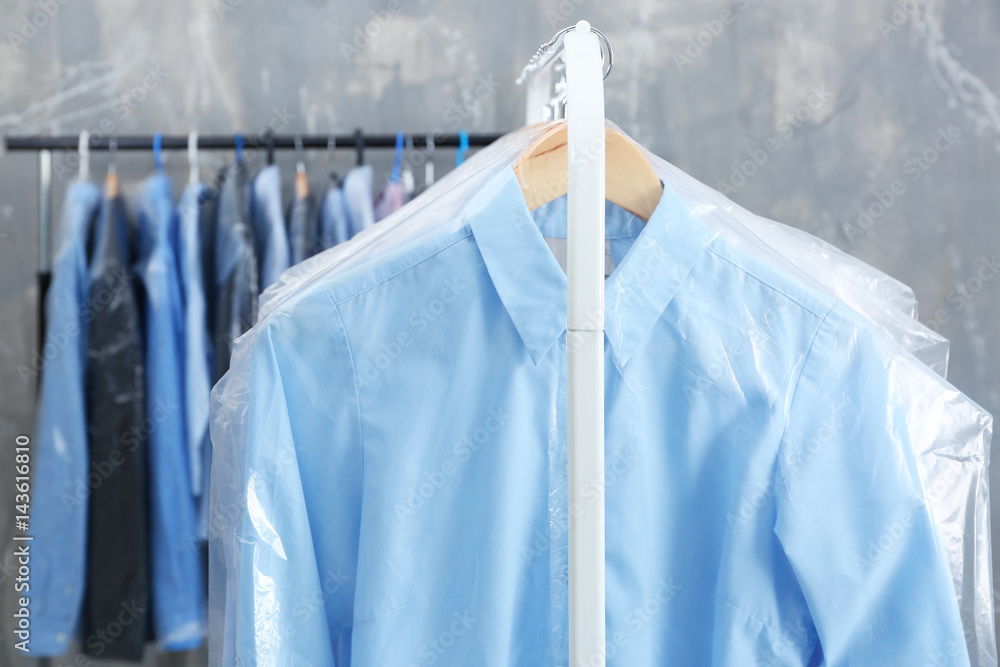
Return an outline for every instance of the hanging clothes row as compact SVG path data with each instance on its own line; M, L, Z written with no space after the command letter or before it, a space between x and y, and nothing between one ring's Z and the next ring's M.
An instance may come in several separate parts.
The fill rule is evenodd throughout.
M285 203L278 165L268 165L250 179L240 150L209 185L200 181L196 152L189 181L177 202L162 161L162 137L155 137L153 149L155 173L140 184L134 201L125 203L113 157L103 193L87 179L86 168L68 188L58 229L52 286L46 297L47 341L59 347L43 366L36 433L32 559L36 574L30 593L33 656L62 656L80 628L80 650L93 657L138 661L149 641L170 652L200 646L206 634L206 586L203 575L212 449L208 426L210 388L228 369L233 342L256 322L259 294L291 266L349 239L404 204L414 189L389 178L392 204L381 194L376 214L372 167L359 164L341 179L334 173L318 200L310 192L302 163L298 165L293 196ZM121 634L109 641L106 628L122 626Z

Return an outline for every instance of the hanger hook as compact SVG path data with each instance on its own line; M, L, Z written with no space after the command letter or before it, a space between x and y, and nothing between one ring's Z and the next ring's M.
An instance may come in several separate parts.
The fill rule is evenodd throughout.
M90 134L86 129L80 132L78 143L79 163L79 176L80 180L89 180L89 157L90 153L89 148Z
M301 135L296 134L294 138L295 151L297 156L296 171L303 174L305 170L303 142Z
M426 188L434 183L434 164L433 160L435 149L435 143L433 135L426 135L426 145L425 150L426 154L424 179Z
M396 134L395 152L391 177L391 183L399 183L401 166L404 149L405 139L405 133L400 129Z
M361 129L357 128L354 133L355 137L356 161L357 166L362 166L364 163L364 136Z
M463 163L466 154L469 149L469 137L467 131L463 128L459 130L459 146L456 152L455 159L455 166L458 167Z
M163 171L164 167L163 163L162 146L163 137L162 133L155 133L153 139L153 156L155 165L158 171Z
M566 33L576 28L576 26L570 26L559 31L547 42L541 45L523 69L516 81L517 84L523 84L534 71L543 67L554 58L562 53L564 46L562 39ZM613 65L613 49L609 40L601 31L591 26L590 30L599 37L602 59L606 64L606 69L602 75L605 80L610 73Z
M605 60L607 69L604 71L603 78L605 81L611 72L613 65L613 49L609 40L601 31L591 26L591 31L597 35L600 41L602 60ZM605 46L607 50L605 55Z
M243 163L243 144L244 146L243 136L241 133L237 133L234 138L235 150L235 158L237 163Z
M109 157L108 174L116 174L116 163L115 158L118 146L116 138L113 135L109 137Z
M198 147L198 135L197 131L191 131L188 136L187 152L190 171L189 183L196 184L199 180Z

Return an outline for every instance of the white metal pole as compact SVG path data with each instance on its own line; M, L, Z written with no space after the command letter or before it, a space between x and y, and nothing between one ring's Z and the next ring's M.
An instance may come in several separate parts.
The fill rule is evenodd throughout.
M605 521L604 492L604 400L605 132L603 65L598 39L587 21L581 21L565 36L567 93L568 187L568 293L567 328L569 504L569 647L571 667L599 667L605 665ZM582 492L588 485L599 490L596 496Z

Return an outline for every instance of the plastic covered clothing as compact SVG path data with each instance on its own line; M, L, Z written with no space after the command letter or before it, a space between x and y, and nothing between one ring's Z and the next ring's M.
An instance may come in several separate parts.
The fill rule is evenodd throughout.
M139 203L140 271L145 289L146 354L147 374L147 414L151 425L149 432L151 536L153 599L153 618L156 638L168 650L185 650L199 645L206 633L201 563L198 548L196 503L191 481L191 466L185 417L184 392L184 315L176 256L177 214L173 206L170 181L164 174L157 174L144 182Z
M296 197L291 204L288 214L288 234L290 245L292 264L297 264L314 255L320 248L318 211L317 213L314 194L308 193L301 197Z
M244 195L246 179L245 168L241 163L235 163L219 174L220 185L218 197L214 247L214 320L213 332L214 367L213 381L217 381L228 368L234 341L252 326L257 316L257 299L259 292L259 276L255 253L253 232L246 220Z
M202 276L204 288L207 327L209 338L209 354L212 373L212 383L218 379L215 375L215 359L214 350L218 313L218 288L216 280L217 238L219 234L219 196L228 169L221 169L213 186L207 187L198 201L198 226L202 264Z
M785 255L784 248L790 249L797 247L794 252L807 252L814 257L812 261L820 263L829 270L842 276L866 290L873 298L915 319L918 315L918 304L913 290L897 279L849 255L832 245L804 231L752 214L716 193L718 204L727 208L745 224L767 226L789 238L783 243L776 240L767 242ZM687 176L688 181L694 180ZM707 189L703 184L697 184Z
M904 423L911 436L926 499L942 539L951 570L972 665L997 665L992 587L992 559L989 532L989 458L992 435L992 416L944 380L949 352L948 341L909 317L901 316L912 302L907 288L896 281L880 278L877 271L820 242L808 243L809 235L754 216L659 158L646 153L658 174L673 186L695 215L730 241L780 267L845 302L903 350L893 351L896 383L904 404L910 407ZM778 249L780 258L766 252Z
M914 451L920 455L920 469L926 489L950 485L948 493L927 493L941 532L949 536L946 544L974 665L996 665L990 578L991 555L987 521L989 500L982 474L988 464L991 420L988 414L948 384L916 368L907 387L907 425L914 434ZM830 295L850 297L852 307L910 353L919 354L943 375L947 360L947 342L913 320L885 311L916 312L916 302L909 288L873 268L832 248L807 234L753 216L718 194L659 158L646 153L662 182L678 193L697 217L737 246L800 281ZM494 172L511 164L539 130L526 128L510 134L474 156L462 169L452 172L409 206L404 216L392 216L351 244L333 249L288 271L263 297L261 317L322 280L354 270L429 233L458 217L466 199L482 188ZM246 426L238 411L249 395L250 374L244 359L224 388L231 405L224 403L223 432L238 452L246 438ZM896 363L920 367L918 362L899 349ZM951 456L955 467L934 464ZM823 271L827 260L836 271Z
M345 177L342 185L349 222L349 236L353 237L362 231L371 227L375 221L375 215L373 205L373 171L370 165L361 165L352 169Z
M974 665L995 665L994 626L990 581L991 563L988 541L988 476L992 418L980 407L942 379L947 365L947 341L885 302L879 304L866 289L859 289L848 279L832 270L825 272L808 249L793 242L783 226L750 215L737 207L729 207L728 212L741 215L740 222L749 222L748 227L770 246L782 248L782 257L875 324L878 330L923 361L919 364L902 351L895 352L898 390L905 404L914 407L905 416L922 481L946 549ZM732 220L725 222L726 211L701 204L693 207L702 221L716 225L723 237L745 245L746 239L738 236ZM547 216L567 214L565 196L544 206Z
M916 303L909 288L879 271L802 232L752 214L660 158L645 151L654 169L671 184L671 188L688 204L694 215L713 228L726 231L728 239L773 265L782 267L800 279L842 300L941 376L946 376L950 346L947 339L913 319L911 313L916 313Z
M195 495L201 495L204 485L202 471L203 449L209 446L208 405L211 386L211 356L203 273L203 259L199 226L201 202L207 195L207 189L200 183L190 183L184 190L178 209L178 255L177 260L183 308L184 332L184 404L191 469L191 485Z
M30 601L31 623L30 653L37 656L59 656L65 652L79 621L84 592L89 489L87 482L89 464L84 384L84 365L86 356L88 299L86 244L100 206L101 194L95 185L76 180L68 186L57 231L52 283L45 299L46 327L44 346L39 352L41 362L40 397L34 441L32 480L32 513L30 520L32 580L30 590L24 592Z
M690 207L701 221L725 234L728 240L758 255L764 260L773 259L770 263L786 266L819 288L838 298L871 322L885 335L899 344L942 377L946 376L950 345L947 339L933 331L898 308L908 304L892 298L881 300L874 294L871 284L857 274L861 272L857 262L847 265L855 271L851 273L840 272L835 262L831 265L826 262L832 255L827 248L819 248L806 244L801 236L796 236L788 227L752 214L734 205L728 208L706 206L700 198L698 205ZM546 205L552 214L566 216L567 199L563 196ZM677 193L689 202L702 193L689 193L682 190ZM880 279L875 284L884 285Z
M261 170L251 181L250 218L254 233L254 245L259 268L260 288L263 289L275 281L290 264L290 254L288 234L285 228L281 195L281 177L278 165L269 165Z
M349 218L344 193L341 187L332 183L323 197L319 213L320 227L320 248L324 250L346 241L351 237Z
M407 201L407 195L404 184L398 182L390 182L385 186L376 199L374 206L375 216L375 220L379 221L387 217L404 206Z
M528 212L512 170L493 177L449 223L343 273L314 277L264 319L247 343L252 372L246 395L228 410L246 410L246 448L222 450L237 425L223 416L211 425L219 447L213 484L223 508L244 507L239 516L215 515L229 586L222 608L233 612L232 631L219 655L228 660L324 664L401 662L436 653L441 632L453 633L447 664L566 663L566 567L565 334L565 277L542 237L560 235L559 217L535 218ZM668 189L647 226L620 212L607 222L614 268L607 285L608 664L700 663L753 665L780 647L785 664L916 664L939 651L955 651L954 664L969 664L947 562L921 493L913 450L898 420L904 413L881 336L836 300L800 286L721 239L689 215ZM887 555L865 553L901 520L906 526ZM635 610L649 603L659 611L634 628ZM740 508L751 499L759 506L741 522Z
M351 239L358 233L370 227L376 219L371 192L372 171L370 166L360 166L353 169L340 184L331 184L324 195L319 209L319 250L324 250Z
M90 469L100 475L100 482L90 487L87 551L87 586L83 616L84 652L96 658L141 661L150 623L150 541L148 479L148 440L150 425L146 419L146 394L140 307L135 274L131 271L130 226L121 197L105 198L94 234L94 250L89 271L88 303L94 305L93 317L89 319L85 378ZM105 641L107 629L116 624L121 626L121 633L110 642Z
M900 317L910 301L900 283L878 278L877 271L820 243L803 243L809 235L754 216L659 158L647 153L656 171L676 189L696 216L732 242L789 271L801 272L803 278L849 305L905 350L894 353L897 384L904 403L912 408L906 412L906 426L909 430L927 500L946 549L973 666L997 665L992 587L992 558L989 531L989 499L988 474L993 418L982 408L942 379L947 370L948 341L909 317ZM780 260L765 252L780 248ZM823 270L828 259L831 270ZM905 352L913 353L919 363Z

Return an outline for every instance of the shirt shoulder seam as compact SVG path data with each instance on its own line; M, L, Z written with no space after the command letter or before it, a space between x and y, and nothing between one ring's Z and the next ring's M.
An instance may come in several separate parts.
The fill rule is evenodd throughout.
M324 285L323 289L333 304L334 310L337 315L344 336L351 368L354 388L357 404L357 414L359 434L359 445L361 456L361 479L363 486L365 466L364 431L362 415L362 409L359 389L360 385L358 380L355 361L350 339L345 322L336 301Z
M750 276L762 284L795 303L815 316L825 320L833 306L831 305L826 314L822 314L811 306L806 304L800 299L789 294L784 290L758 275L751 270L737 263L733 260L710 246L706 246L706 250L746 274Z
M825 315L823 315L820 323L813 335L804 357L802 365L797 374L794 385L788 405L790 414L794 411L794 407L802 377L806 367L810 363L813 352L820 333L826 326L830 315L836 306L834 302L830 307ZM777 454L780 463L781 451L785 442L789 427L789 419L785 419L785 423L778 443Z
M337 306L366 292L369 291L432 258L472 235L472 229L467 229L463 234L446 245L425 256L420 258L371 284L339 299L335 298L327 291L331 298Z

